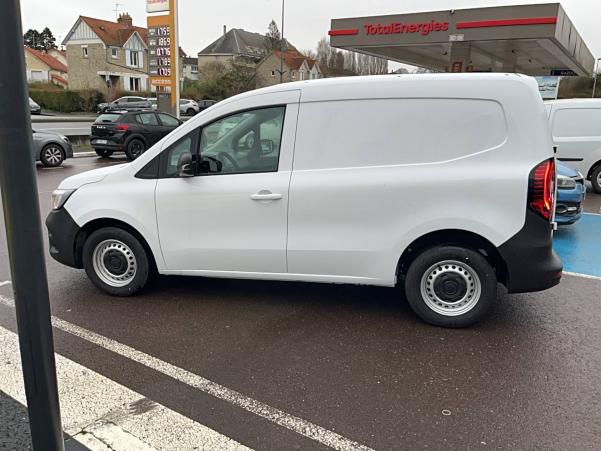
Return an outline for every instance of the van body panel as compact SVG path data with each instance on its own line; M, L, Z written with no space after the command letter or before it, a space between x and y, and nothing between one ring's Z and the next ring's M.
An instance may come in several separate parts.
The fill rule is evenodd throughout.
M568 99L562 100L545 102L549 109L549 118L554 142L558 149L557 158L568 166L582 173L585 177L589 177L593 168L601 162L601 99Z
M522 242L510 241L526 227L529 174L536 165L553 157L552 142L546 108L542 102L535 79L513 74L439 74L431 75L356 77L289 83L243 94L219 103L195 116L127 166L86 180L85 176L60 184L76 190L64 207L79 228L96 219L115 219L129 224L146 240L154 256L160 273L204 276L367 284L394 286L399 258L412 242L434 231L461 230L478 235L499 249L506 244L515 254ZM186 178L135 179L135 174L190 133L228 115L259 108L286 105L278 172L198 175ZM266 191L282 196L274 201L253 200L251 196ZM557 268L555 259L547 266Z

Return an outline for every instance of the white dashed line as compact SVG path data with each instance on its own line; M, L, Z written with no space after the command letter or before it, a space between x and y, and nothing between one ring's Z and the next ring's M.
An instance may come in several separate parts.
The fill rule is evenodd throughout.
M230 438L161 405L69 359L56 355L57 374L62 425L65 432L92 451L141 451L194 449L209 450L245 451L249 449ZM24 406L26 402L20 359L18 336L14 333L0 326L0 390Z
M53 316L52 325L57 328L152 369L187 385L234 405L305 437L337 450L351 450L372 451L368 447L308 421L285 412L273 407L193 373L126 345ZM0 303L14 308L14 303L12 299L0 296Z
M9 281L4 281L0 282L0 287L7 286L5 285L9 285L13 282Z

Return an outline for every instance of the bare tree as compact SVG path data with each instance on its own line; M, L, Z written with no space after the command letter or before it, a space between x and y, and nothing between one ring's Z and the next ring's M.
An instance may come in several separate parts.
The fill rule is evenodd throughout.
M280 50L282 43L281 44L282 37L276 22L272 19L268 26L268 30L265 36L265 43L264 45L267 51L270 52L274 50Z
M328 40L326 37L322 37L318 43L316 52L319 63L322 67L329 67L330 59L332 50Z

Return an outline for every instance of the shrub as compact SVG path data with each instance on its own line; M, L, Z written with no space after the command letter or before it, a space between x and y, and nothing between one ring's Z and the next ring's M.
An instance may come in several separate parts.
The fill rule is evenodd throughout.
M77 92L65 90L61 91L29 89L29 96L43 108L61 112L69 113L83 110L83 100Z
M36 85L34 88L30 87L29 92L30 97L44 109L65 113L80 112L95 112L97 104L105 101L104 95L97 90L92 89L88 89L80 91L76 91L60 89L38 89Z

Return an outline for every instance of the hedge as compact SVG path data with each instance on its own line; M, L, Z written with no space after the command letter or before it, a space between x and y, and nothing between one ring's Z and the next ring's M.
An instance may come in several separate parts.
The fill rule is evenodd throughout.
M44 109L60 112L67 113L86 111L89 112L95 112L97 103L104 102L104 95L96 90L75 91L69 90L59 90L29 89L29 96Z

